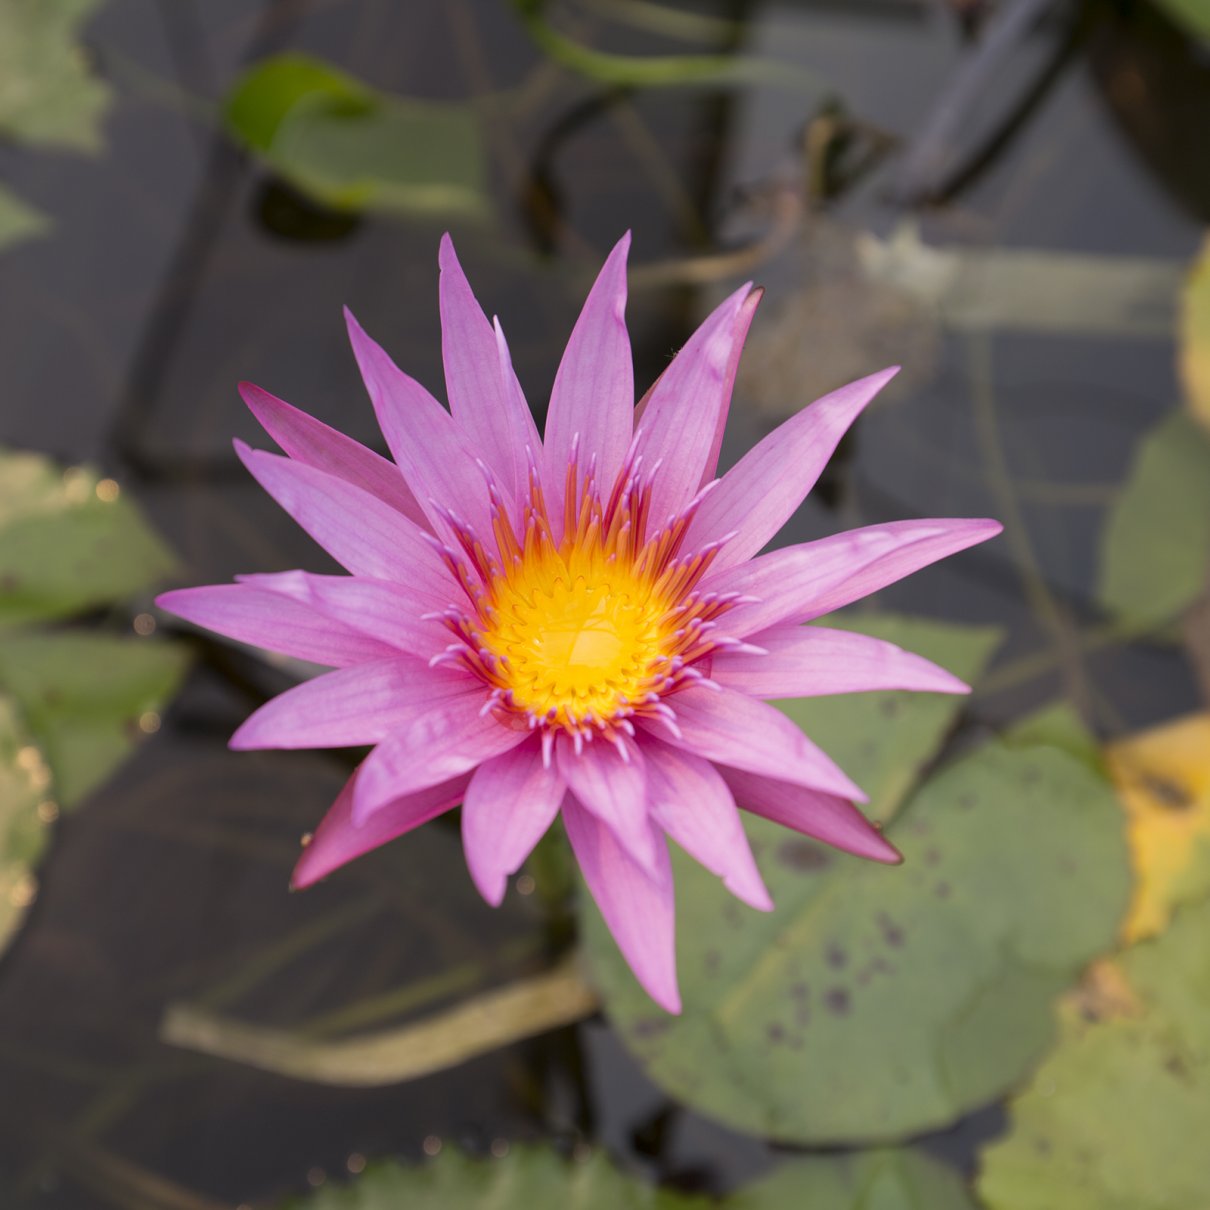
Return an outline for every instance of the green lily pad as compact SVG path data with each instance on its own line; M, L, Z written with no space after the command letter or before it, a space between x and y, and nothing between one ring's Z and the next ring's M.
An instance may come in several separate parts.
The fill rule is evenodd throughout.
M775 703L854 778L870 798L863 810L872 819L884 824L894 816L965 705L962 696L924 693L886 692L797 699ZM932 660L969 683L978 679L1004 635L999 628L970 626L887 614L840 614L825 620L829 628L854 630L888 641Z
M1130 879L1121 815L1106 779L1054 744L1016 747L992 741L929 779L888 827L888 835L905 855L904 867L877 866L825 850L760 819L746 825L777 909L765 916L743 908L706 872L677 852L679 970L685 1010L681 1018L663 1015L639 989L594 911L585 915L585 945L610 1018L649 1076L680 1100L735 1128L781 1140L804 1143L886 1141L945 1126L1007 1090L1044 1053L1053 1033L1052 1003L1091 958L1111 947L1129 895Z
M1125 983L1120 1000L1097 1014L1072 1008L1065 1013L1059 1041L1026 1090L1011 1102L1011 1127L1008 1135L985 1152L977 1189L990 1210L1180 1210L1205 1205L1209 1189L1205 1142L1210 1136L1210 982L1210 899L1181 911L1168 931L1125 952L1113 965Z
M954 1172L912 1148L863 1150L840 1155L822 1155L782 1165L770 1176L742 1190L723 1203L728 1210L892 1210L977 1210L976 1204Z
M567 1159L548 1146L516 1145L500 1158L476 1159L449 1148L433 1160L419 1164L377 1163L348 1184L323 1186L316 1192L286 1203L291 1210L463 1210L530 1210L534 1207L567 1210L683 1210L786 1210L790 1207L831 1210L974 1210L956 1177L925 1157L913 1152L877 1152L849 1157L822 1157L786 1162L768 1177L720 1201L658 1187L618 1170L600 1151L581 1159Z
M44 752L55 778L59 802L67 809L75 805L114 771L146 730L158 726L158 715L178 688L189 659L184 647L158 640L75 633L36 634L0 632L0 683L19 705L25 721Z
M43 804L53 801L48 796L51 789L49 773L41 754L25 730L14 703L0 692L0 953L6 948L34 898L36 886L33 870L46 845L48 824L53 818L53 812Z
M1145 625L1167 621L1189 606L1203 590L1210 562L1210 437L1187 410L1172 411L1142 440L1124 489L1110 512L1102 537L1097 596L1106 608L1126 620Z
M383 93L315 58L289 53L262 61L240 79L225 103L224 116L230 134L292 184L328 207L346 210L370 209L479 217L489 212L485 147L478 117L470 105L422 100Z
M79 467L64 471L37 455L0 450L0 626L65 617L91 608L127 600L163 580L175 565L171 554L130 502L121 497L115 484Z
M30 143L57 145L93 153L100 148L99 122L110 100L110 88L91 75L77 39L78 28L99 5L100 0L5 0L0 6L0 135Z
M40 235L49 228L50 222L41 212L29 206L9 191L0 186L0 249Z

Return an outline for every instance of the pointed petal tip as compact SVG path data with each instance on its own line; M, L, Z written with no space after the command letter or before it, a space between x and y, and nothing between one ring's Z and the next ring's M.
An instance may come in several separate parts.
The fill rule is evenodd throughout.
M493 908L500 908L507 890L508 878L502 871L494 870L489 874L481 869L471 861L469 854L465 854L467 867L473 884L486 903Z
M744 881L728 878L724 878L724 887L743 903L755 910L762 912L773 912L775 905L763 882L758 881Z
M641 984L655 1003L671 1015L678 1016L682 1014L683 1005L675 973L670 987L649 985L646 981L640 980Z

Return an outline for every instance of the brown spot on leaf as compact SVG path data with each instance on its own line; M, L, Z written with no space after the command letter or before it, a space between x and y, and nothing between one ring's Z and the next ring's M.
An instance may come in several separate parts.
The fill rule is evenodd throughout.
M939 881L935 886L934 891L936 896L941 899L946 899L950 896L952 889L949 883L945 881Z
M848 962L848 956L846 952L833 942L827 947L826 956L827 964L832 968L838 970L844 969Z
M1193 806L1195 799L1189 788L1180 782L1153 771L1149 771L1141 779L1144 788L1161 807L1177 811L1187 810Z
M776 853L777 860L787 868L800 871L816 871L827 867L833 859L827 849L808 840L791 839L779 843Z
M849 993L845 988L837 986L829 989L825 992L824 1001L828 1009L837 1015L847 1015L851 1008L851 998Z
M905 936L904 932L886 913L879 913L876 919L884 941L890 948L900 948L904 944Z

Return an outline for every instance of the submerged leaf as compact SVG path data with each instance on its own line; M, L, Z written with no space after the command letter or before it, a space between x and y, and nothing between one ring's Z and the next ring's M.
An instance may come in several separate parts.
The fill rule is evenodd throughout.
M225 120L232 135L295 186L329 207L482 216L489 210L483 140L478 119L469 105L428 101L384 94L319 60L297 53L263 60L242 77L225 103Z
M1210 563L1210 438L1185 410L1173 410L1142 440L1126 483L1109 516L1102 537L1097 596L1108 610L1133 623L1150 624L1169 620L1195 600L1203 588Z
M1012 1125L1008 1135L985 1152L977 1189L990 1210L1173 1210L1205 1205L1207 1190L1206 1138L1210 1136L1210 976L1210 899L1182 909L1167 932L1127 951L1112 966L1126 995L1119 995L1093 1011L1074 1003L1065 1007L1059 1041L1026 1090L1011 1102Z
M161 641L77 633L36 634L0 631L0 685L13 696L54 772L60 804L70 808L110 775L131 750L141 733L158 724L159 713L178 688L189 660L185 648Z
M0 449L0 627L20 622L51 620L130 598L160 582L175 566L171 554L132 504L122 498L115 484L79 467L63 471L43 457Z
M58 145L90 152L100 148L99 121L109 102L110 89L90 74L76 38L79 26L98 6L101 0L5 0L0 6L0 135L27 142Z
M50 227L49 219L39 211L27 205L6 189L0 187L0 249L40 235Z
M1128 817L1130 842L1136 875L1134 899L1124 929L1124 940L1135 941L1163 931L1176 907L1210 894L1210 714L1198 714L1171 722L1112 744L1106 750L1107 762Z
M800 1143L890 1140L945 1125L1003 1092L1044 1052L1053 1030L1052 1002L1090 959L1112 946L1130 887L1121 816L1107 780L1057 746L990 743L947 767L914 795L886 832L906 857L901 869L859 863L756 820L747 827L776 907L769 916L748 912L735 903L710 875L686 859L675 862L682 930L680 969L685 1012L679 1020L655 1013L629 976L594 916L587 921L587 942L608 1013L650 1076L684 1102L738 1129Z

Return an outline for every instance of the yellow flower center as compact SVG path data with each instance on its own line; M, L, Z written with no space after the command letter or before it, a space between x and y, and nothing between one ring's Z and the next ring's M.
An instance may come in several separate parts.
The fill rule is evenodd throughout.
M586 723L602 723L629 712L663 684L671 650L675 649L675 615L669 616L669 603L654 589L650 579L627 561L603 558L599 551L566 550L560 553L548 548L530 551L488 586L484 625L477 635L484 649L496 658L497 683L508 692L511 706L553 724L574 728Z
M493 544L450 517L461 555L447 547L443 555L473 606L468 613L453 607L443 616L457 642L434 659L458 661L491 689L487 708L522 715L531 728L542 728L545 747L556 729L571 732L577 738L635 732L630 718L672 717L662 698L704 674L696 665L727 640L715 632L716 621L730 606L730 597L696 591L720 544L712 542L692 553L681 553L693 505L649 533L651 490L629 467L605 498L598 494L591 472L582 478L573 457L567 476L560 537L556 537L536 471L531 469L529 495L521 516L512 520L493 484Z

